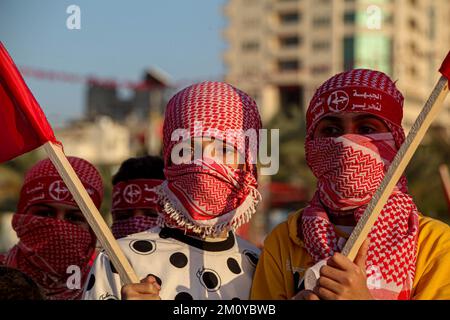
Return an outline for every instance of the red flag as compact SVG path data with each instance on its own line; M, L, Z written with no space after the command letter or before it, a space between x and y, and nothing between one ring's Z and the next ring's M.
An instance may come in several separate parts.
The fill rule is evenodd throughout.
M54 142L60 144L56 140L53 131L37 101L32 94L3 44L0 41L0 163L4 162L37 148L48 141Z

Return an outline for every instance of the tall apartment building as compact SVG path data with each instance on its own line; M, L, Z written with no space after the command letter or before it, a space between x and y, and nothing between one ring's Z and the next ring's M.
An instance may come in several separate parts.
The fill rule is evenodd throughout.
M228 45L223 57L226 68L226 80L251 94L257 101L261 109L263 121L267 121L284 108L295 106L305 110L308 102L317 87L325 80L334 74L351 68L362 67L377 69L385 72L393 78L405 96L404 125L408 128L416 118L439 76L437 69L450 48L450 0L229 0L222 10L228 21L223 33ZM447 100L447 107L437 121L450 128L450 108Z

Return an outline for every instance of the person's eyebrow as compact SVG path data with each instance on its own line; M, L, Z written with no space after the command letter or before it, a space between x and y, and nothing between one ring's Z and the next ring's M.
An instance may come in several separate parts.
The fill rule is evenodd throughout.
M375 120L383 122L383 120L378 117L374 115L368 114L363 114L355 116L354 120L356 121L367 120Z
M52 207L52 206L41 203L42 204L36 204L32 206L35 208L43 208L52 209L53 211L54 207Z
M77 208L72 208L74 209L68 209L67 211L70 213L75 213L79 214L78 213L83 215L84 216L82 213L81 209Z
M342 119L341 118L336 116L329 115L324 117L318 122L327 121L328 121L336 123L341 123L342 121Z

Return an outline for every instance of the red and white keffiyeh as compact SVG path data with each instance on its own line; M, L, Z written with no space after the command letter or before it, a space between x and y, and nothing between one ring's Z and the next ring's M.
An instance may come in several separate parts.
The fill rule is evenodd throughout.
M383 178L384 174L397 152L392 134L390 132L367 135L347 134L334 138L316 138L306 142L306 160L312 171L318 179L317 189L322 203L337 214L344 214L348 210L354 209L369 202ZM403 181L398 186L406 192Z
M113 224L111 225L112 232L115 238L122 238L132 234L141 232L149 229L157 225L157 216L134 216L124 220L120 220L116 217L117 211L125 210L144 209L152 209L156 212L162 211L158 203L158 197L155 191L155 187L159 186L164 181L157 179L134 179L120 182L113 186L112 207Z
M167 106L163 130L164 136L164 156L166 181L158 188L164 213L159 220L160 225L176 226L203 236L214 236L230 229L234 230L248 221L256 210L256 206L260 199L257 189L257 180L255 154L258 144L261 121L256 103L248 95L228 84L219 82L204 82L187 87L172 97ZM235 169L211 159L196 159L190 163L175 164L171 162L172 149L180 140L173 141L172 134L178 129L186 129L189 138L207 137L223 141L232 146L245 157L245 169ZM244 133L252 129L256 139L252 139Z
M49 159L44 159L31 168L27 173L25 177L24 184L21 190L17 213L25 213L29 206L41 203L57 203L78 206L56 169ZM76 157L67 157L70 163L76 172L85 188L95 204L99 209L103 196L103 185L101 177L96 168L87 161Z
M47 299L60 300L81 298L83 285L89 271L89 262L95 250L96 239L93 233L71 223L59 219L36 216L27 213L27 209L32 205L39 204L61 203L76 206L76 204L52 163L48 158L37 163L26 175L19 200L17 213L13 217L12 225L20 241L6 254L4 262L7 266L17 268L31 277L41 288ZM80 158L68 157L69 161L93 200L96 206L100 207L103 195L103 187L101 178L97 170L88 162ZM79 289L70 289L67 283L68 277L73 274L67 272L68 266L77 266L81 272Z
M303 212L300 225L302 237L307 250L316 262L328 258L342 249L346 240L339 237L334 225L329 220L330 215L353 214L357 222L361 217L366 207L382 180L399 147L404 142L404 133L401 125L403 98L393 82L382 72L363 69L358 69L339 74L331 78L319 88L311 101L307 114L307 138L305 144L307 162L318 180L317 190L312 200ZM402 177L381 213L369 235L370 242L366 265L369 288L375 299L409 299L415 274L418 228L418 211L410 195L407 194L406 179ZM326 115L341 112L361 112L373 114L383 119L391 132L363 136L355 134L347 134L334 138L314 138L313 134L318 122Z

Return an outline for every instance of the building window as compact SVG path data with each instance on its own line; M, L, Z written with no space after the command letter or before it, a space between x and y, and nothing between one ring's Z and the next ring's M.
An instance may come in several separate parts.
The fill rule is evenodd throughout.
M298 47L301 41L299 37L300 36L294 35L296 36L289 36L281 37L279 40L280 46L283 47Z
M251 28L258 27L259 25L259 20L255 18L246 18L242 20L242 27L247 28Z
M292 24L297 23L300 21L300 17L299 13L295 12L291 12L293 13L283 13L279 15L279 19L282 25L283 24Z
M409 27L413 30L417 30L418 28L418 26L416 20L413 18L409 18L408 23Z
M251 65L247 65L243 67L243 75L248 77L257 75L259 70L257 66Z
M257 51L259 48L259 43L256 41L244 41L241 46L243 51Z
M409 72L412 77L416 77L417 75L417 70L415 66L413 65L412 64L409 68Z
M343 43L344 65L344 70L348 70L353 69L355 60L354 49L355 44L354 37L344 37Z
M329 73L330 71L330 67L327 65L320 65L318 66L313 66L311 69L311 73L314 75Z
M347 24L354 24L356 20L356 16L354 11L348 11L344 13L344 22Z
M313 50L328 50L330 47L330 42L328 41L314 41L312 45Z
M429 10L428 14L429 18L428 20L429 22L429 35L430 39L434 40L435 39L436 31L436 26L435 19L436 15L435 11L433 7L430 7Z
M282 60L278 62L278 69L281 71L295 71L299 70L300 66L300 64L298 60L294 59L290 60Z
M324 16L320 17L315 17L313 20L313 25L314 27L329 26L331 22L330 17Z

